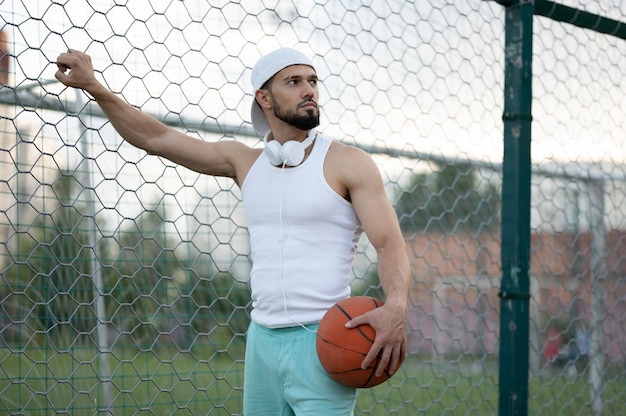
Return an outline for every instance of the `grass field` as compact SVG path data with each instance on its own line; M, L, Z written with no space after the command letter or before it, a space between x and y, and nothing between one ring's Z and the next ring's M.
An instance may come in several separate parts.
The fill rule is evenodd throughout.
M180 354L166 347L141 352L120 350L110 356L112 411L114 415L241 415L243 362L232 357L240 354L239 347L235 353L199 349ZM401 371L388 382L375 388L360 391L356 415L498 415L498 385L497 363L473 363L457 361L437 362L433 360L421 361L416 357L410 357ZM57 413L72 415L90 415L103 413L103 384L100 360L93 350L77 349L64 353L35 349L15 353L5 349L0 352L0 414L47 415ZM529 415L591 415L589 393L585 377L574 377L558 371L532 378L530 384ZM605 415L623 414L626 407L626 383L623 376L609 378L605 383Z

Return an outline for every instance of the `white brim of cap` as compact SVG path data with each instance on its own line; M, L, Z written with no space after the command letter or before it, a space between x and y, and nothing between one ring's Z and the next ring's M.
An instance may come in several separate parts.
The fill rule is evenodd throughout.
M251 121L254 128L259 135L263 137L270 131L270 127L264 114L258 103L256 101L253 97L253 102L251 106Z

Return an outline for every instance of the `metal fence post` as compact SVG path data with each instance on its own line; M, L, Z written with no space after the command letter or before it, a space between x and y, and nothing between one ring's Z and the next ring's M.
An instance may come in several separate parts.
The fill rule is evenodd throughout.
M525 0L499 1L506 8L505 25L505 89L503 121L504 127L504 142L502 200L502 246L501 250L502 274L500 297L500 320L499 415L526 415L528 410L529 335L529 307L530 199L531 166L530 151L531 134L532 68L532 30L534 6L532 1Z

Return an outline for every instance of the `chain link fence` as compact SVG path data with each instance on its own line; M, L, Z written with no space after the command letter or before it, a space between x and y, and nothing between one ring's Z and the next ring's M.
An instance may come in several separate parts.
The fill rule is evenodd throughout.
M241 415L245 333L249 319L249 249L238 189L231 181L199 175L123 143L89 97L54 81L56 55L70 47L90 53L100 80L130 103L181 130L205 140L233 139L261 147L249 124L250 70L260 55L279 46L293 46L312 56L319 72L323 133L371 152L380 168L404 231L413 266L409 319L410 354L402 370L386 384L359 392L357 414L494 415L498 409L498 384L501 178L504 80L504 10L498 3L482 1L319 1L261 2L44 0L0 3L0 241L0 412L10 414ZM529 413L547 415L623 414L626 410L625 348L626 284L625 206L626 144L626 44L624 40L536 16L534 22ZM382 296L372 250L364 237L354 263L353 293ZM623 22L626 8L620 0L566 3ZM599 347L592 356L590 333L599 329Z

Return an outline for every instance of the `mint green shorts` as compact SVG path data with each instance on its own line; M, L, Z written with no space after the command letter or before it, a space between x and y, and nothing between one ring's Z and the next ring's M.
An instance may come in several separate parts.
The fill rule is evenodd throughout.
M244 374L244 416L282 416L293 415L302 416L306 415L345 416L354 414L357 390L338 383L328 376L318 360L315 345L317 325L307 325L308 331L300 326L277 329L270 329L251 322L247 335Z

